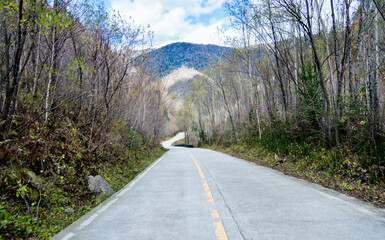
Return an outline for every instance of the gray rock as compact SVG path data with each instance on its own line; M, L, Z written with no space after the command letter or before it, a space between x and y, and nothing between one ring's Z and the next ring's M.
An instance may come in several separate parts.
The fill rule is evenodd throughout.
M72 208L67 208L64 210L64 214L65 213L70 216L71 215L76 211Z
M89 186L91 192L98 193L100 194L98 195L105 195L103 194L109 195L113 194L115 192L103 178L99 175L98 175L94 177L93 176L89 176L87 177Z
M281 159L278 159L280 158L276 155L278 154L275 154L275 158L276 164L279 164L285 162Z

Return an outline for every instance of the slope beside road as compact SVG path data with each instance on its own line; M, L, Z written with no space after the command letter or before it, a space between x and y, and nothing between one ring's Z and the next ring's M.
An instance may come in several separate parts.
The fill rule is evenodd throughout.
M54 237L53 239L385 239L385 212L363 202L324 188L282 174L273 170L211 150L176 148L171 146L172 142L185 137L181 134L162 144L170 150L124 188Z

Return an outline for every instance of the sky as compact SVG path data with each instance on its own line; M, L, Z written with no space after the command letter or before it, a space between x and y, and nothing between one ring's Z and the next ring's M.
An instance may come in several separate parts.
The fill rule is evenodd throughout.
M205 44L211 44L224 45L223 40L219 36L218 31L222 32L229 28L229 21L222 6L225 0L105 0L106 6L118 11L124 17L128 20L130 17L135 23L146 27L150 24L150 28L154 33L154 45L160 47L175 42L187 42Z

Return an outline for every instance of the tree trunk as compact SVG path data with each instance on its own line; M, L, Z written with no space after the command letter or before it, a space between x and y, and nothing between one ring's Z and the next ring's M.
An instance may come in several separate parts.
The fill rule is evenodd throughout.
M379 71L379 66L380 68L379 59L379 38L378 27L379 21L378 17L379 15L378 10L379 9L375 8L374 30L374 39L375 49L374 58L375 56L374 63L374 67L373 88L373 107L372 112L373 110L372 134L372 138L376 138L378 126L379 124L379 100L378 93Z
M338 126L339 118L340 118L342 114L342 110L341 103L342 97L341 93L342 89L342 80L341 78L340 67L339 50L337 38L336 24L334 8L334 4L333 0L330 0L331 7L332 23L333 34L334 46L335 62L337 81L337 95L336 100L335 117L334 115L335 121L334 120L335 127L335 131L336 143L338 146L339 142L338 131Z
M50 105L51 89L53 88L55 79L56 77L56 73L57 49L57 40L58 42L57 35L57 29L54 23L52 27L51 46L50 67L49 66L48 80L46 92L45 105L45 123L49 122L48 121ZM58 5L58 1L60 0L55 0L54 3L54 9L57 15L58 11L59 13Z

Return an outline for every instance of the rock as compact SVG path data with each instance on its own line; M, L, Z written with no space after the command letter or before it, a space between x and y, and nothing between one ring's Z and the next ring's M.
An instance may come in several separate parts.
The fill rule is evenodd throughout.
M65 213L70 216L71 215L76 211L72 208L67 208L64 210L64 214Z
M42 185L42 181L41 178L37 176L34 172L28 169L25 169L24 171L32 185L37 188L41 188L43 184Z
M275 160L277 164L283 163L283 160L279 159L279 158L275 153Z
M109 195L113 194L115 192L103 178L99 175L98 175L94 177L93 176L89 176L87 177L90 190L95 193L99 193L101 195L105 195L103 194Z
M45 140L38 139L38 143L45 144L49 144L49 142L47 141L43 141Z

